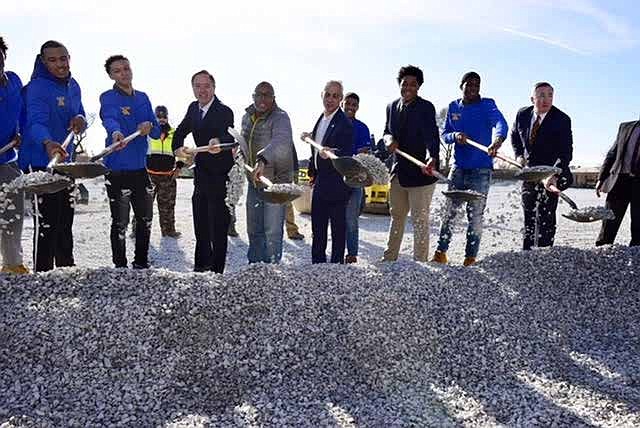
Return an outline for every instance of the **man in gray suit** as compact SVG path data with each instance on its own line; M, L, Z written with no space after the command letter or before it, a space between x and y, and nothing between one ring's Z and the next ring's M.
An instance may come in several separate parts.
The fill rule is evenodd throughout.
M596 193L599 198L601 193L608 193L605 206L613 211L615 218L610 220L603 220L600 232L596 242L597 246L608 244L613 244L628 206L631 205L631 237L630 246L640 245L640 121L621 123L615 142L607 154L601 167L596 188Z

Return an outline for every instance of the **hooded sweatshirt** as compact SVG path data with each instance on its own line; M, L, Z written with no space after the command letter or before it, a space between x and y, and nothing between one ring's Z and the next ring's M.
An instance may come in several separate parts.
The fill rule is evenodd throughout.
M113 89L104 92L100 97L100 115L104 127L107 132L106 146L113 144L113 133L117 131L122 133L125 137L135 132L140 123L148 121L154 124L149 137L159 139L161 135L160 128L148 96L144 92L136 90L130 95L114 85ZM138 136L123 149L106 156L104 162L107 167L114 171L130 171L144 169L146 165L146 159L148 148L148 141L147 136Z
M14 138L20 129L19 122L23 105L21 94L22 83L18 76L13 72L7 71L5 74L7 79L4 85L0 84L0 148L10 143ZM17 160L17 152L14 148L0 155L0 165L6 164Z
M80 87L71 75L64 79L59 79L52 75L41 60L37 54L31 79L24 89L23 93L26 109L26 122L22 145L19 151L19 164L22 170L28 170L29 166L36 168L45 168L49 161L44 143L47 139L61 144L66 139L71 119L78 115L86 115L82 104ZM65 150L69 153L73 153L75 148L72 142ZM64 162L72 161L69 157Z

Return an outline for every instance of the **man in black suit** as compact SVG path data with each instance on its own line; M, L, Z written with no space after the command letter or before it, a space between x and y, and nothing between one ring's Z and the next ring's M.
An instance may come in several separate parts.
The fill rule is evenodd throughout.
M302 138L309 136L327 149L319 151L312 147L308 173L313 181L312 212L312 263L326 263L327 229L330 220L332 242L331 263L344 263L344 257L346 234L346 206L351 193L350 188L343 182L343 177L334 167L328 156L329 150L339 156L351 156L353 148L353 128L351 123L344 113L339 107L343 97L343 87L340 81L328 81L321 95L324 107L324 111L317 121L311 134L303 133Z
M521 164L529 166L552 165L561 169L562 173L550 177L542 182L522 182L522 203L524 211L524 232L523 249L528 250L537 243L538 247L553 246L556 229L556 210L558 203L558 192L567 188L573 183L573 177L569 168L573 149L571 122L570 117L553 105L554 89L548 82L541 82L534 85L531 100L533 105L523 108L518 111L511 135L511 141L514 152ZM536 215L538 219L538 233L536 238Z
M195 157L194 190L192 201L194 228L196 242L194 268L196 272L212 271L218 273L223 273L225 265L227 249L227 233L230 221L230 212L225 203L228 174L234 163L232 152L213 147L207 152L197 153ZM191 133L197 146L208 146L211 140L215 144L235 141L232 136L228 134L227 129L234 124L233 112L215 96L215 79L208 71L202 70L193 75L191 80L193 92L197 100L191 103L183 120L175 131L172 145L175 155L181 157L191 154L188 148L183 147L185 137Z
M605 206L613 211L615 219L603 220L600 232L596 242L597 246L614 243L616 236L629 204L631 205L631 237L630 246L640 246L640 120L631 122L621 123L615 143L608 152L601 167L596 188L596 193L599 198L601 193L608 193Z

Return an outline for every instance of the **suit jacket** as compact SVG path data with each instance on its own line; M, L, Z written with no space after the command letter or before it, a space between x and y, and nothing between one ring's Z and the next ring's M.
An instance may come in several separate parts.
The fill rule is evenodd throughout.
M607 153L604 161L601 167L598 179L602 185L602 191L608 193L613 188L622 169L623 163L630 138L637 126L640 126L640 121L633 121L631 122L621 123L619 129L616 139L613 145ZM633 156L633 160L631 166L631 173L635 175L640 175L640 144L637 144Z
M196 146L204 146L209 144L210 139L217 138L223 143L234 142L233 138L227 131L229 126L233 127L234 121L232 110L221 102L216 97L204 117L200 120L199 106L197 100L191 103L184 118L174 132L172 147L174 151L178 148L183 146L185 137L191 133L195 142ZM221 196L226 194L226 183L228 179L228 174L234 163L232 152L228 149L217 154L205 153L198 153L195 157L194 187L198 190Z
M533 106L523 107L518 111L511 134L511 143L516 156L523 156L527 161L527 166L551 165L562 169L557 186L561 190L568 188L573 182L573 176L568 165L572 159L573 145L570 117L553 105L540 125L534 146L530 144L530 130L532 122Z
M347 201L351 193L351 188L344 183L343 176L334 168L330 159L322 159L319 155L315 156L316 149L312 147L309 165L309 175L315 177L314 188L314 192L319 192L318 197L328 201ZM317 142L323 146L337 149L334 153L338 156L351 156L353 149L353 127L351 122L346 116L343 111L339 108L332 119L325 133L323 140ZM317 129L322 118L322 114L318 119L313 129L312 138L315 140Z
M399 149L421 160L425 160L430 157L436 161L436 169L439 165L440 136L435 117L435 109L432 103L418 96L413 102L406 106L406 113L401 115L399 109L401 99L397 99L388 105L386 111L386 118L384 134L390 134L398 144ZM438 179L432 176L424 175L420 168L401 156L396 155L391 170L392 178L397 175L400 184L404 187L414 187L434 184Z

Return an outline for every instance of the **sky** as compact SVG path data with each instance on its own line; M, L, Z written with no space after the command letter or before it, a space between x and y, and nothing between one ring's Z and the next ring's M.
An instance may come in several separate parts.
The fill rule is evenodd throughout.
M362 99L357 117L366 123L377 140L383 135L386 104L400 96L396 78L399 67L410 64L420 67L426 76L419 93L439 110L461 96L459 85L462 74L473 69L482 76L481 95L493 98L511 126L518 109L529 104L533 83L548 80L555 88L554 104L572 118L574 141L574 166L598 166L613 143L621 122L639 119L640 109L632 94L639 92L640 36L640 4L633 0L590 1L586 0L522 0L446 1L367 0L310 2L300 1L155 1L101 2L90 0L6 0L0 10L1 34L10 46L5 67L27 81L40 45L51 38L66 44L71 56L71 72L83 89L83 100L86 112L99 112L99 95L113 85L104 69L105 58L116 53L129 57L134 75L133 87L148 94L153 105L167 105L172 125L177 126L193 97L189 77L198 70L207 69L216 77L216 96L233 110L237 127L257 83L266 79L275 86L277 104L289 113L300 158L307 157L310 149L297 138L302 131L310 131L322 110L321 92L326 80L342 80L346 91L355 91ZM89 145L94 152L104 145L105 131L97 120L88 133ZM513 154L507 141L503 147L505 155Z

